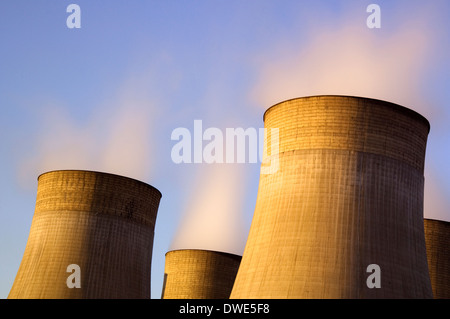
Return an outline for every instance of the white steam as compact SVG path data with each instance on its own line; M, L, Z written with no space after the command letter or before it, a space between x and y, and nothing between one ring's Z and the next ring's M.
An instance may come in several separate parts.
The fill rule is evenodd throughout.
M61 105L53 105L42 108L38 120L40 124L35 138L32 142L32 154L19 165L19 176L23 185L30 185L30 177L34 180L40 174L51 170L70 169L90 170L113 173L141 180L148 178L155 163L155 157L150 158L154 147L152 137L155 133L151 130L156 114L155 102L133 90L126 90L115 96L114 102L97 106L85 121L78 121Z
M417 30L410 27L404 27L391 34L377 35L377 32L360 26L356 27L346 25L326 30L320 30L308 36L309 41L298 47L293 46L289 52L277 57L269 59L263 58L261 67L261 76L252 94L258 104L269 106L284 100L297 97L313 95L348 95L369 97L385 100L407 106L411 108L419 108L425 116L431 114L430 106L425 106L420 91L425 70L433 40L433 34L427 30L421 28Z
M245 190L242 178L243 174L241 165L231 164L206 164L201 167L200 175L193 184L192 196L188 203L178 230L172 242L170 250L183 249L202 249L227 252L242 255L246 236L243 219L242 206Z

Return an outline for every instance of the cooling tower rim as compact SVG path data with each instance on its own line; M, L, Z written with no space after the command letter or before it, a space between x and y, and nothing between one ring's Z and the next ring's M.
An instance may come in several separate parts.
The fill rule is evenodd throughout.
M227 252L215 250L208 249L192 248L183 248L179 249L176 249L170 250L165 253L165 256L168 256L166 255L173 252L188 251L200 251L205 252L216 253L220 254L227 255L234 258L242 258L242 255L235 254Z
M424 220L431 221L433 221L445 223L450 225L450 221L448 221L440 219L432 218L428 218L424 217Z
M336 95L330 94L328 95L316 95L304 96L293 98L287 99L277 103L267 108L263 115L263 122L265 121L265 117L268 112L275 107L279 105L287 102L296 100L312 98L331 97L337 97L357 99L364 100L371 100L376 102L382 105L392 107L399 111L410 115L417 118L420 120L425 122L428 128L428 132L430 132L431 127L430 123L424 116L417 112L411 109L396 103L391 102L384 100L379 99L360 96L344 95Z
M62 172L79 172L96 174L100 174L122 179L130 180L149 188L159 193L160 197L162 197L162 193L155 187L147 183L137 179L117 174L99 171L90 170L74 169L59 169L57 170L52 170L44 172L38 175L37 180L39 181L40 177L44 175L53 173Z

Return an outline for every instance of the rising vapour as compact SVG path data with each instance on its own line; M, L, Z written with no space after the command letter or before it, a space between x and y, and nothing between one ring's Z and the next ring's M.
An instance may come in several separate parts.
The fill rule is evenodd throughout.
M246 234L244 227L242 205L245 189L244 181L242 179L243 173L241 165L231 164L205 164L200 167L196 181L192 182L191 198L188 202L177 232L171 244L170 250L183 249L202 249L227 252L241 255L243 251Z
M138 90L132 87L142 87L137 83L133 82L128 84L114 96L112 101L95 106L91 113L83 120L78 120L69 113L63 102L50 104L41 107L39 115L36 137L31 141L33 146L31 154L19 164L19 177L23 185L32 185L30 178L34 181L36 176L47 171L64 169L91 170L112 173L142 180L147 179L155 164L156 158L151 156L155 144L152 130L154 126L156 110L156 103Z

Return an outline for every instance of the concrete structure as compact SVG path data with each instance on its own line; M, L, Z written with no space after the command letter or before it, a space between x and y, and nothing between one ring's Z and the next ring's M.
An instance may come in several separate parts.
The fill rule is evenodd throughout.
M162 299L228 299L230 295L239 265L241 260L241 256L222 252L203 250L190 249L186 250L174 250L166 253L166 258L164 280L162 295Z
M347 96L312 96L282 102L271 107L264 114L265 128L279 128L279 144L274 146L269 133L264 146L267 154L262 163L279 161L279 168L274 174L261 174L254 216L241 263L230 298L432 298L432 293L427 264L423 220L424 162L427 138L430 127L426 119L414 111L385 101ZM381 288L368 288L372 283L380 278ZM370 264L379 265L380 272L367 269Z
M39 176L35 211L23 258L8 298L43 298L47 299L86 298L150 298L150 285L151 263L155 222L161 194L156 188L136 180L116 175L96 172L68 170L48 172ZM79 271L71 269L67 267L74 264L79 266ZM77 283L77 278L82 287L68 288Z
M424 219L425 237L429 271L434 298L439 299L450 299L450 222L430 219Z

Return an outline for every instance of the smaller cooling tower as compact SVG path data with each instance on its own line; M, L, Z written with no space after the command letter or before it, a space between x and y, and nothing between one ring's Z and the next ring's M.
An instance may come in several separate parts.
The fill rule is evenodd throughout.
M450 222L430 219L424 219L424 223L426 246L429 272L430 276L433 293L435 299L450 299Z
M241 261L241 256L222 252L203 250L187 249L189 250L175 250L167 252L166 256L164 280L162 295L162 299L228 299Z
M140 181L117 175L88 171L65 170L48 172L39 176L35 210L28 239L23 258L8 298L31 299L69 299L150 298L150 286L151 264L155 222L161 194L157 189Z

